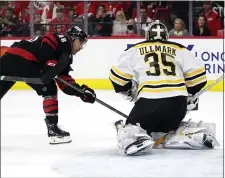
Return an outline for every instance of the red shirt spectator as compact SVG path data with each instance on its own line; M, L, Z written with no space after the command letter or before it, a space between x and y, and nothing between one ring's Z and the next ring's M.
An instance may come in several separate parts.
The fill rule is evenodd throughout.
M13 13L18 17L19 17L21 12L27 8L29 4L29 1L8 1L8 4L3 7L0 12L0 16L4 16L6 9L10 7L13 9Z
M224 39L224 29L220 30L218 32L218 37L223 37Z
M47 22L47 23L55 17L54 15L54 11L57 7L53 4L55 3L51 1L49 1L47 5L43 8L42 19L43 22Z
M71 27L69 19L65 18L63 13L63 9L59 8L56 11L57 14L56 15L57 17L53 19L49 22L50 26L50 27L49 31L52 32L56 32L60 34L61 33L65 33L67 30L68 29ZM57 24L55 25L52 24Z
M106 9L106 13L109 9L109 3L107 2L95 1L88 4L88 13L92 15L96 14L97 8L100 4L103 4ZM84 2L81 2L77 4L76 7L76 14L79 15L83 15L84 13Z
M212 6L212 2L210 1L205 1L204 4L204 12L200 15L205 15L206 17L208 26L211 32L211 36L217 36L217 31L222 29L222 26L221 19L218 14L218 13L213 10Z
M84 14L84 2L79 2L76 6L76 15L80 16ZM95 8L94 10L94 3L96 2L92 2L88 4L88 13L93 14L95 14L96 10Z
M20 19L22 23L29 23L30 21L30 15L28 10L25 10L21 12Z
M111 2L111 5L110 3L108 11L111 11L114 15L115 16L118 11L123 11L123 2Z

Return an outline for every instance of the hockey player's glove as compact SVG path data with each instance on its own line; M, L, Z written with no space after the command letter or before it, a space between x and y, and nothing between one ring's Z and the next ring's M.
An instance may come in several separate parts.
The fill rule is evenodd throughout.
M124 99L127 100L133 101L135 102L137 98L137 93L138 83L134 80L132 80L126 84L126 91L122 92L119 92L119 94L121 94Z
M81 88L83 90L84 94L81 94L80 97L82 101L90 103L94 103L96 98L96 95L94 90L85 85L82 85Z
M194 100L193 99L194 96L189 94L188 98L187 99L187 111L196 110L196 109L198 105L199 99L198 98Z

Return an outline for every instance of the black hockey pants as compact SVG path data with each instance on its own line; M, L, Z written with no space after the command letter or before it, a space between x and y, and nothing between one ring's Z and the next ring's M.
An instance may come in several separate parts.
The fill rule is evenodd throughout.
M178 96L176 97L167 98L159 99L152 99L140 98L135 104L135 105L131 111L127 120L126 123L127 124L129 123L135 125L136 123L140 123L141 127L147 131L149 135L152 132L162 132L166 133L172 130L174 130L178 128L181 122L184 118L186 114L187 102L187 100L185 96Z
M32 61L29 61L19 56L13 55L6 53L5 55L0 58L0 75L10 76L29 77L40 77L41 75L41 65ZM52 96L57 95L57 87L54 80L53 79L50 83L42 85L32 84L27 84L31 87L38 93L36 94L43 96L43 97L48 96ZM4 96L12 87L15 83L15 82L4 81L0 81L0 101Z

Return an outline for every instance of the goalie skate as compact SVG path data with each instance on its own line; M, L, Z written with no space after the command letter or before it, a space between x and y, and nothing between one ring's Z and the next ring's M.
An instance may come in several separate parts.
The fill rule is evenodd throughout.
M131 144L125 148L125 154L128 155L138 155L148 151L149 150L153 147L154 143L152 140L144 138L137 138L139 139L135 142Z

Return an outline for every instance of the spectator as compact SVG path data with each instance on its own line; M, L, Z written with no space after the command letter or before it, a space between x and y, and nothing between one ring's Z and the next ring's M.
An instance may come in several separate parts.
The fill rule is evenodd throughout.
M112 19L109 14L108 16L106 13L106 9L104 5L101 4L97 6L97 13L93 16L90 17L90 33L91 35L106 36L111 36L112 32L112 27L113 23Z
M224 28L222 30L218 30L218 36L224 38ZM224 25L225 27L225 16L224 18Z
M47 2L37 1L38 0L34 1L33 0L33 5L36 10L43 10L46 5L48 5Z
M70 22L74 22L77 16L75 14L75 9L73 8L68 8L68 19Z
M127 27L126 18L123 12L122 11L118 11L116 15L116 18L113 22L113 35L125 35L127 30Z
M56 12L57 6L53 3L55 2L50 1L47 3L48 4L44 6L42 16L42 22L47 23L51 21L52 19L56 17Z
M129 19L128 23L127 24L127 32L126 33L130 35L135 34L136 34L137 30L136 28L135 21L133 19Z
M146 9L143 5L140 10L141 15L140 20L141 25L141 29L145 31L145 30L149 23L153 22L153 20L149 17L147 15L147 7ZM137 24L138 19L137 21L137 17L134 19Z
M174 21L174 29L170 30L169 32L169 36L188 36L188 30L186 28L185 24L183 20L179 18L176 18Z
M30 36L30 28L29 30L30 22L30 17L29 8L26 8L28 9L23 9L25 10L21 11L19 21L20 19L21 24L20 25L19 32L20 30L20 36L22 37L26 37Z
M212 37L213 36L217 36L217 31L222 29L222 26L221 19L216 11L213 10L213 8L212 1L205 1L203 5L204 11L204 12L200 14L206 16L208 26L211 32Z
M207 25L207 21L205 16L199 16L198 18L196 27L193 29L193 35L196 36L211 36L211 32L208 27Z
M90 2L90 0L87 4L88 17L92 16L92 14L93 16L95 12L97 5L96 7L96 3L100 3L95 1L94 2ZM77 18L82 18L84 15L84 2L79 2L78 4L77 2L76 9L76 15L79 17Z
M120 11L124 12L123 6L124 2L120 1L122 2L109 1L108 4L107 14L110 14L113 19L114 20L118 11Z
M69 19L65 18L63 13L63 9L61 8L57 8L56 13L56 18L52 19L49 23L50 26L49 31L54 32L56 32L60 34L61 33L65 33L67 30L68 29L70 28L70 24L69 26L70 22ZM55 24L57 25L54 25Z
M170 9L170 17L172 21L171 22L169 18L169 23L173 22L172 23L173 26L174 19L173 19L174 17L182 19L184 22L185 25L186 23L186 28L189 28L189 7L188 9L189 5L189 1L172 1L170 6L168 7L172 7ZM193 8L194 10L194 7Z
M34 31L36 36L40 36L44 34L46 30L44 25L42 24L41 17L41 13L40 15L39 11L35 11L37 12L34 14Z
M0 19L1 30L1 34L0 36L16 36L16 34L17 34L19 30L20 22L16 16L14 15L13 14L13 9L10 7L8 7L5 12L4 17Z
M8 1L8 4L7 4L2 8L0 12L0 16L4 16L5 12L8 8L12 8L13 10L14 15L18 18L19 18L21 12L27 8L29 4L29 1L13 1L12 0Z
M19 18L23 24L29 24L30 22L30 16L29 9L29 8L22 11L21 12L20 18Z
M218 32L218 37L220 37L224 38L224 29L220 30Z

